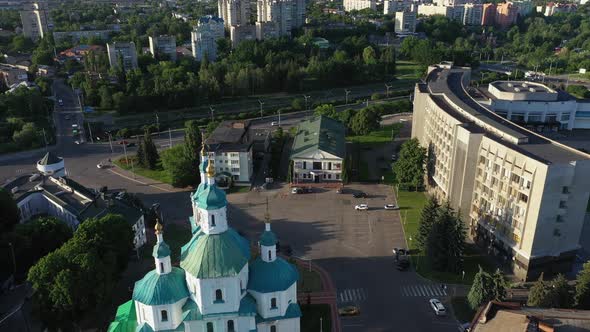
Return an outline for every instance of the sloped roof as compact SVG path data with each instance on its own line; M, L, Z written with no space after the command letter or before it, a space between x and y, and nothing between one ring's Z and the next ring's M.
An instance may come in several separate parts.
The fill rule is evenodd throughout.
M166 243L166 242L163 241L155 244L153 250L153 257L156 258L162 258L167 257L171 255L171 251L169 247Z
M43 158L37 162L41 165L50 165L58 163L62 161L64 159L57 156L51 152L47 152Z
M293 143L291 158L295 158L300 156L304 156L319 150L326 152L341 158L345 158L345 127L341 122L325 116L317 116L305 121L299 125L298 130Z
M214 183L213 185L208 185L198 194L197 199L197 207L207 210L214 210L222 208L227 206L227 201L225 192L217 187Z
M256 319L256 323L273 321L286 319L297 318L301 317L302 315L299 305L296 303L290 303L285 313L285 315L266 318L264 318L259 315L257 315Z
M264 231L261 236L259 241L260 245L265 246L274 246L278 242L277 239L276 235L271 231Z
M147 305L155 305L172 304L177 302L180 300L189 296L189 292L186 285L185 278L185 272L181 268L173 267L171 272L166 274L159 274L154 270L149 272L140 280L135 283L132 299L134 300Z
M115 319L108 327L108 332L135 332L137 327L137 319L134 302L133 300L129 300L123 304L118 307Z
M259 257L250 264L249 269L248 289L262 293L267 293L271 292L284 291L299 280L299 273L296 267L281 258L277 258L272 262L265 262Z
M201 231L193 235L193 237L181 250L181 259L180 266L188 273L197 278L217 278L233 276L237 275L248 262L250 258L250 250L248 241L242 237L230 227L227 231L219 234L206 234Z

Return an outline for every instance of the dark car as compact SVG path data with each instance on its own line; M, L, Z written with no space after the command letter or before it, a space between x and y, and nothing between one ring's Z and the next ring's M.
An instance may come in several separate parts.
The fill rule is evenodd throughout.
M367 194L363 192L357 192L353 194L353 197L356 198L367 198Z
M410 261L406 259L404 259L397 262L396 267L399 271L403 271L409 268L410 264Z
M126 143L126 147L134 147L137 145L135 143L131 142L127 144Z
M303 189L303 193L311 193L313 192L313 188L311 187L303 187L305 188L301 188Z

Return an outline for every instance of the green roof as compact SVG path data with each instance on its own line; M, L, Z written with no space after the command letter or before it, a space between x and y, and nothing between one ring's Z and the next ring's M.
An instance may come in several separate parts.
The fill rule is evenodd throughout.
M116 315L115 320L109 325L108 332L135 332L137 325L137 320L134 302L133 300L129 300L123 304L118 307Z
M183 321L193 321L202 320L203 316L197 304L190 298L189 298L183 306L182 308L183 314Z
M249 265L249 274L248 289L262 293L267 293L286 290L299 279L299 274L297 268L280 257L271 262L265 262L259 257Z
M325 116L317 116L308 120L301 122L298 128L293 144L291 158L305 156L320 150L341 158L345 158L345 127L341 122Z
M240 303L239 312L238 310L239 316L252 316L256 315L257 311L257 308L255 299L249 294L247 294L247 295L243 297Z
M197 197L197 207L208 210L214 210L222 208L227 206L227 201L225 192L217 187L214 183L213 185L207 185Z
M256 323L273 321L286 319L297 318L301 317L302 315L299 305L296 303L290 303L285 313L285 315L266 318L262 318L259 314L256 318Z
M212 314L203 315L200 311L200 309L196 303L190 298L189 298L182 308L183 314L183 321L196 321L201 320L204 318L224 316L231 315L235 315L237 312L228 312ZM255 299L249 294L247 294L241 299L239 308L237 314L240 316L255 316L257 313L257 308Z
M156 258L162 258L167 257L171 255L171 251L169 247L166 243L166 242L163 241L155 244L153 250L153 257Z
M135 283L132 299L146 305L155 305L172 304L177 302L180 300L189 296L189 292L186 285L185 278L185 272L181 268L173 267L171 272L166 274L159 274L154 270L149 272L140 280Z
M201 231L193 235L193 237L181 250L181 259L180 266L188 273L197 278L216 278L233 276L237 275L248 262L250 258L250 249L248 241L242 237L236 232L230 228L226 231L219 234L206 234Z
M274 246L278 242L275 234L271 231L264 231L261 236L259 241L260 245L265 246Z
M198 185L196 192L195 190L195 192L191 194L191 198L194 202L195 201L199 198L198 197L203 191L207 186L207 184L202 182Z

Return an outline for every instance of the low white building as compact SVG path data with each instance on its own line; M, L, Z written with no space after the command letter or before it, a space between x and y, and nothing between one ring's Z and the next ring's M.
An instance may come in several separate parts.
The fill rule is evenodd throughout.
M319 116L303 121L299 126L293 144L291 156L290 158L293 164L293 172L292 183L311 182L315 183L330 182L342 182L342 167L346 152L345 139L345 130L344 126L341 122L325 116Z

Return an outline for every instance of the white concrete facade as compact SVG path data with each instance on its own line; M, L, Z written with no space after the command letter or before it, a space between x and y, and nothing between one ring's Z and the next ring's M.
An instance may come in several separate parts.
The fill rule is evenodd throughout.
M307 158L293 158L293 182L318 182L341 181L342 165L342 159L326 153L316 153L315 155Z
M226 28L230 28L232 26L245 25L249 24L250 18L250 5L249 1L245 0L218 0L218 11L219 17L223 19Z
M395 24L394 28L396 33L414 33L416 28L416 13L409 11L401 11L395 13Z
M354 10L358 10L367 9L376 10L376 1L374 0L343 0L343 4L344 10L348 12Z
M149 36L149 44L150 52L155 58L159 54L166 55L170 61L176 61L177 57L176 50L176 38L173 36L166 36L157 36L155 37Z
M237 182L249 182L253 174L253 168L252 147L247 151L237 151L231 152L231 151L216 153L214 157L215 174L226 172L227 173L231 173L233 180Z
M41 39L48 35L50 26L49 17L45 3L39 3L35 2L33 3L25 4L23 9L20 13L24 36L34 41Z
M113 68L117 68L119 65L119 58L121 58L124 66L125 70L130 70L138 67L137 58L137 53L134 42L124 43L114 42L116 43L108 43L107 46L108 55L110 66Z

